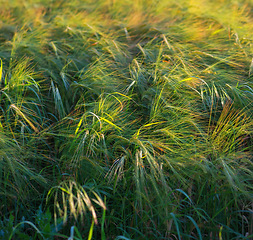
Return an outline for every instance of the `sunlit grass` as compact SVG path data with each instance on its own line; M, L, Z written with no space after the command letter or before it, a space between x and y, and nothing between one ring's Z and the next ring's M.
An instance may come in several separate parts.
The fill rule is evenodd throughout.
M2 201L1 209L0 238L37 239L61 237L67 239L156 239L251 239L253 234L252 203L252 150L253 122L252 45L252 1L164 1L145 0L71 1L44 1L40 0L10 1L0 0L0 64L0 156L1 166L0 193ZM31 231L28 226L32 227L36 232Z

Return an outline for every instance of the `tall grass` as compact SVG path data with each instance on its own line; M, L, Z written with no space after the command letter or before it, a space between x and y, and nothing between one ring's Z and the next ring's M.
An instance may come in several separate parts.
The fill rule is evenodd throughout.
M22 2L0 0L2 8L0 12L0 111L1 207L0 236L5 239L56 239L146 239L251 239L253 235L252 202L252 150L252 110L253 104L252 63L252 1L246 1L152 1L148 0L128 1L53 1L27 0Z

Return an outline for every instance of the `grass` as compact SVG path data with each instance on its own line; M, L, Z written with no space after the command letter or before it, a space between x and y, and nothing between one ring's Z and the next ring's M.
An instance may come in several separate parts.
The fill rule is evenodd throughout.
M64 1L42 0L10 1L0 0L3 7L0 12L0 173L0 236L4 239L211 239L253 239L252 198L253 168L252 164L253 104L252 60L253 56L252 19L253 1L243 1L164 1L145 0L131 1Z

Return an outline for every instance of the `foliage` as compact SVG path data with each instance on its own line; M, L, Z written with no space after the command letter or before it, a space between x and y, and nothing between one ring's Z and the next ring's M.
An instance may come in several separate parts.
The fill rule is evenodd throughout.
M253 4L252 0L221 1L149 0L127 1L113 0L95 1L14 0L10 1L0 0L0 115L0 189L1 205L0 237L4 239L141 239L251 239L253 235L252 203L253 191L252 187L253 173L252 155L253 149L253 77L253 35L252 14Z

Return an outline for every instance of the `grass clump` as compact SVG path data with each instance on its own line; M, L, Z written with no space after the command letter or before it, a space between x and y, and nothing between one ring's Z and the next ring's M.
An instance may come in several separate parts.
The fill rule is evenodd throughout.
M102 1L8 1L0 0L4 8L0 12L0 164L1 207L0 236L4 239L141 239L251 239L253 235L252 202L252 152L253 106L252 61L252 1L246 1L183 1Z

